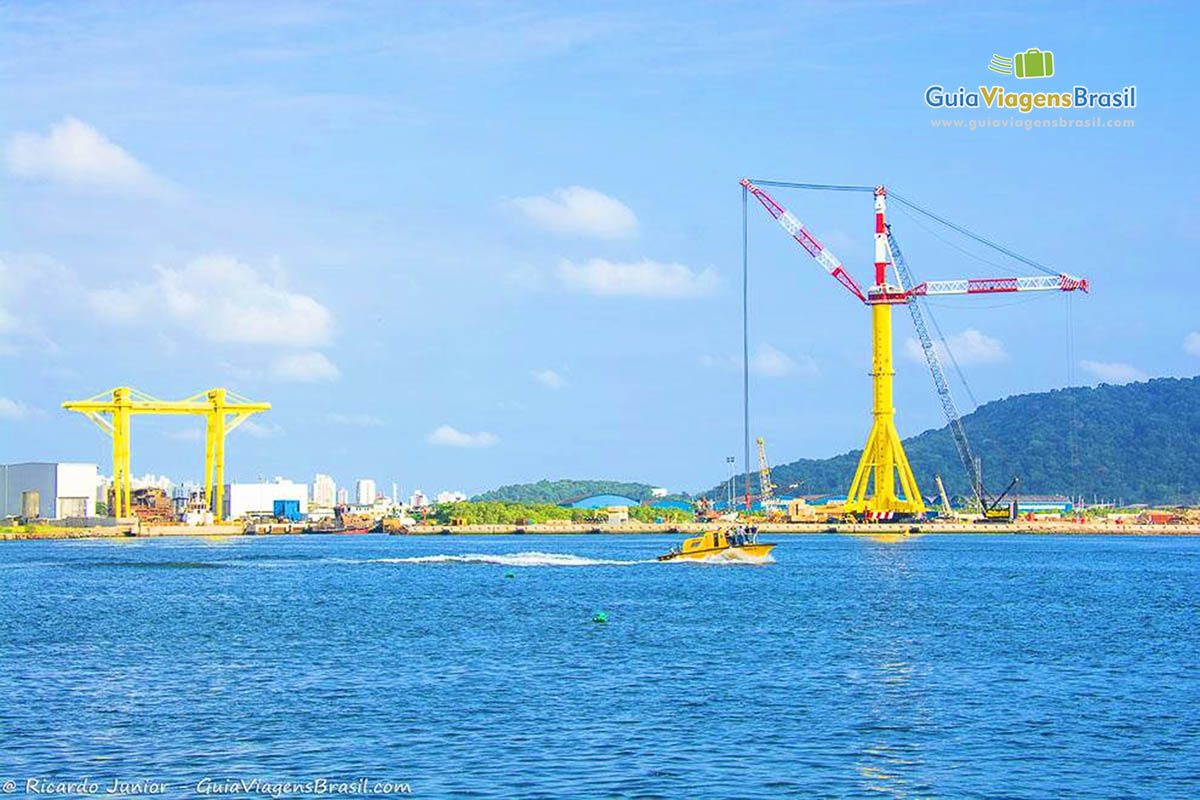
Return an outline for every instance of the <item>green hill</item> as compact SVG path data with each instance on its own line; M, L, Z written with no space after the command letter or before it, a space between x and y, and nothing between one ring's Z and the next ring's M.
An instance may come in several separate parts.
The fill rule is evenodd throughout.
M1200 376L1186 379L1165 378L1116 386L1102 384L1094 388L1074 388L1016 396L984 404L962 420L975 455L981 458L986 486L997 492L1015 475L1021 477L1021 492L1060 493L1159 504L1200 503ZM940 473L951 494L967 494L970 487L947 426L905 439L903 444L924 495L935 494L934 473ZM800 483L799 493L847 493L861 450L823 459L801 459L772 469L773 482L782 488ZM724 497L725 482L706 494ZM750 479L752 490L757 488L756 475Z
M507 485L470 498L474 501L499 501L521 503L543 503L558 504L584 496L599 494L611 494L620 495L641 501L650 498L653 486L644 483L597 480L581 480L565 479L552 481L544 479L535 483Z

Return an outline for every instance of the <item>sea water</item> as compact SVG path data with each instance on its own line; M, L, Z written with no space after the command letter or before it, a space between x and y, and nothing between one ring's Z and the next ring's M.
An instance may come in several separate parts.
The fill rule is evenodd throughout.
M18 797L30 778L147 787L160 796L203 796L247 780L238 796L313 795L315 779L434 797L811 797L1188 797L1200 792L1200 538L1009 536L912 536L892 542L845 536L783 536L767 565L660 563L653 559L681 537L631 536L386 537L382 536L10 542L0 548L0 780L14 780Z

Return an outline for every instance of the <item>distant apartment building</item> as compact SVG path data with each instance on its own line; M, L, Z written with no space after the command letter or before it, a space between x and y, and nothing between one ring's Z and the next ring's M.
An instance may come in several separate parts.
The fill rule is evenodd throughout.
M312 490L312 504L316 506L330 507L335 504L337 497L337 492L336 485L332 477L324 474L315 474Z
M356 503L363 506L372 505L375 501L377 494L376 484L374 480L365 478L356 480L355 492L356 496Z
M337 505L344 506L349 505L349 492L346 487L342 487L337 490Z
M457 491L442 491L437 494L435 500L437 504L442 504L466 501L467 497L465 493Z
M48 519L94 516L98 482L98 465L90 463L58 463L29 462L0 466L0 516L22 516L22 501L36 505L38 517Z
M421 508L429 505L429 499L420 489L416 489L411 495L409 501L409 507L414 508Z

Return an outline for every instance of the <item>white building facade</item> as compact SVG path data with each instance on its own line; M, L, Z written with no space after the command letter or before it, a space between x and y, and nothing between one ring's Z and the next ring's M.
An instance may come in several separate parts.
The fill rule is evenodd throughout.
M224 487L223 518L234 520L253 513L273 514L275 500L295 500L299 502L300 513L306 515L308 511L308 485L277 478L274 482L229 484Z
M98 480L98 465L90 463L70 462L57 463L28 462L0 466L0 516L19 516L22 512L22 496L28 492L37 492L38 516L45 519L59 519L95 516Z

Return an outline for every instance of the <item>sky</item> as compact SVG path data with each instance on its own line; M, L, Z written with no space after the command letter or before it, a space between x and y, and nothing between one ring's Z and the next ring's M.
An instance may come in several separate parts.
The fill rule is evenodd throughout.
M1195 4L847 2L780 3L2 3L0 17L0 461L94 461L111 470L106 436L59 405L126 385L168 400L220 386L274 406L229 435L227 479L373 477L384 488L475 491L542 478L622 478L696 492L725 478L725 456L741 454L741 177L836 184L881 184L1054 269L1090 278L1090 294L944 298L930 306L969 384L954 386L962 408L1020 393L1200 373L1200 317L1188 285L1198 243L1194 34L1200 15ZM870 312L826 275L756 204L749 208L751 426L775 463L860 448L870 424ZM1031 270L891 203L890 220L917 279L1008 276ZM873 212L870 194L771 190L866 285L871 277ZM1002 86L1009 92L1137 89L1137 108L1020 112L1009 109L931 109L923 98L930 86ZM198 420L138 417L133 428L133 471L199 480L204 456ZM945 423L905 311L896 309L896 423L904 437ZM991 73L988 60L1032 48L1054 52L1055 76L1038 80ZM1024 128L1024 119L1132 120L1132 127ZM952 119L994 122L998 127L933 127Z

